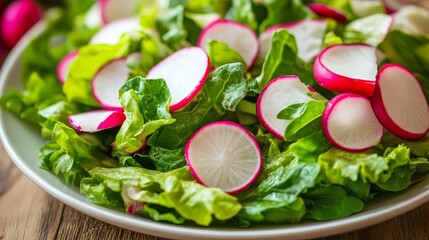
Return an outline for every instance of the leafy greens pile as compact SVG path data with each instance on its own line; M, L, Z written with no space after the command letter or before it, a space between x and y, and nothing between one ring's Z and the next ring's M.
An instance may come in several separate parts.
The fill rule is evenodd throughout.
M195 44L202 29L202 23L214 15L244 23L257 33L281 23L318 18L306 5L310 1L290 0L268 0L262 1L240 0L221 1L201 0L170 0L168 6L162 6L155 1L143 0L138 13L144 30L123 35L117 45L87 44L101 26L92 24L87 19L94 2L86 0L67 0L63 6L52 9L46 14L47 29L30 42L23 54L22 77L25 91L11 90L0 99L1 106L27 121L40 126L42 136L51 139L39 152L43 168L53 173L67 183L80 186L81 192L98 204L123 210L159 221L181 224L250 226L259 223L297 223L304 219L328 220L346 217L363 210L366 203L382 192L404 190L429 171L429 136L414 142L403 141L387 133L379 145L361 153L350 153L335 148L326 140L319 121L327 100L314 100L298 108L282 112L278 117L293 120L286 131L288 142L278 139L264 130L255 116L255 101L261 89L273 78L283 75L297 75L305 83L312 86L328 99L336 94L319 87L314 80L311 62L305 62L298 57L295 38L284 29L274 33L268 55L247 73L241 56L222 42L211 41L208 52L212 65L217 68L212 71L198 96L183 110L172 113L168 111L170 93L163 79L148 82L144 77L155 64L176 50ZM246 190L233 196L219 190L198 184L189 172L184 155L184 145L192 134L207 123L225 119L241 123L255 135L263 153L263 168L257 180ZM317 1L339 8L348 15L349 23L343 25L329 19L323 46L347 42L362 42L376 46L387 56L385 61L402 64L418 76L428 97L429 91L429 55L420 54L429 48L429 36L415 36L399 30L392 30L384 39L377 35L377 16L385 16L383 6L369 9L365 20L351 9L349 0L339 1ZM91 92L91 79L104 64L116 58L127 56L134 52L142 52L143 56L138 64L130 64L130 78L120 90L120 100L127 118L121 127L90 134L77 132L70 127L67 119L68 115L100 108ZM65 86L60 86L55 71L61 57L78 48L80 52L71 67ZM139 150L145 138L149 147ZM368 20L374 30L370 31L366 28ZM115 141L116 149L110 146Z

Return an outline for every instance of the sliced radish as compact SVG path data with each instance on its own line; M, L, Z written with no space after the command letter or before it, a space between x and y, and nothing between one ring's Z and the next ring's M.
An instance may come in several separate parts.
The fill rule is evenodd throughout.
M297 76L282 76L273 80L267 84L258 97L256 105L257 115L261 123L270 133L283 140L285 131L291 120L278 119L277 114L285 108L293 104L304 103L312 99L307 93L309 90L305 84L303 84Z
M122 111L122 107L119 101L119 90L123 85L129 77L130 70L127 65L127 58L119 58L111 61L104 65L95 76L92 81L92 88L93 94L95 98L103 108L109 110Z
M281 29L285 29L295 37L296 42L298 50L298 57L307 62L311 61L319 54L322 49L323 39L327 25L326 20L304 20L298 22L283 24L271 27L264 31L259 37L260 43L260 47L259 58L264 59L270 48L271 44L272 37L274 32Z
M129 0L125 1L121 0L99 0L100 4L101 16L104 24L107 24L114 21L122 19L131 17L135 15L137 11L139 3L139 0Z
M409 5L413 3L413 0L382 0L382 3L383 1L387 13L393 13L399 10L407 5Z
M395 64L386 64L380 70L377 79L375 91L371 101L374 111L378 119L387 130L398 137L409 140L414 140L424 136L429 131L429 107L421 86L417 78L410 72L402 66Z
M170 91L172 99L170 110L173 111L178 110L186 106L197 94L202 87L208 75L210 67L210 62L208 56L201 48L195 47L189 47L180 50L174 53L153 67L146 76L148 78L157 79L161 78L164 79Z
M371 104L368 98L363 96L351 93L345 93L336 96L328 102L327 106L322 116L322 127L326 137L334 146L347 151L363 151L379 143L383 135L383 126L378 121L372 109Z
M106 110L93 110L95 111L86 112L73 115L70 115L68 119L72 127L79 131L86 132L95 132L115 127L120 126L125 120L125 116L122 112Z
M378 55L379 51L374 47L362 44L344 44L340 45L334 45L325 49L317 58L314 64L313 70L315 79L319 85L333 91L340 92L350 92L370 96L373 94L377 72Z
M142 29L139 18L126 18L128 19L123 19L112 22L106 25L102 28L94 35L90 41L90 44L107 44L114 45L118 43L122 35L130 32L137 31Z
M240 192L249 186L257 178L262 166L262 155L258 144L254 136L243 127L236 123L228 121L220 121L208 124L197 131L188 141L185 146L185 157L192 174L198 182L207 186L219 188L228 193L232 194Z
M230 48L234 50L242 56L246 64L247 69L250 69L253 65L258 55L259 49L259 41L257 36L255 32L251 29L245 25L241 23L229 20L222 19L211 23L203 30L199 37L197 45L202 48L207 50L207 45L210 40L215 40L227 43Z
M343 23L347 22L347 18L345 14L339 10L324 4L312 3L307 5L309 6L308 7L317 15L321 17L334 19L335 20L341 23Z
M61 84L64 84L66 80L72 63L76 58L78 54L78 51L76 50L66 55L59 63L57 67L57 76Z
M429 35L429 9L424 8L418 6L410 5L402 8L393 15L394 20L392 29L401 31L408 34L415 36L422 36Z

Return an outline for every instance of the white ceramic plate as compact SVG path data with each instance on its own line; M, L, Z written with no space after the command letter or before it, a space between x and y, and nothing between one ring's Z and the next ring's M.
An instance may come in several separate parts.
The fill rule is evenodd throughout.
M66 184L51 173L39 168L41 161L37 156L36 152L46 142L40 138L39 129L23 122L10 113L0 109L0 135L4 146L13 161L23 173L39 186L51 195L62 202L92 217L111 224L138 232L162 237L178 239L256 239L305 239L337 234L369 226L394 217L418 206L429 200L429 178L399 193L393 194L386 194L369 203L363 212L343 219L323 222L306 222L294 225L278 225L244 229L222 228L209 228L185 226L178 226L170 224L155 222L151 220L130 215L117 211L98 206L92 203L79 193L79 189ZM40 23L30 31L10 54L4 64L0 77L0 94L4 94L8 88L21 88L20 73L20 57L25 46L32 37L44 30L44 24Z

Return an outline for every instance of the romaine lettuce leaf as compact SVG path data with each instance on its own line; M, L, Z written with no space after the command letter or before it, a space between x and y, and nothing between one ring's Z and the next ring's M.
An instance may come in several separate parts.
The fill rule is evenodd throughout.
M355 20L350 23L346 25L343 35L344 42L349 43L365 43L377 47L385 38L390 29L390 27L392 20L392 16L386 15L388 14L379 13L373 15Z
M208 44L208 53L210 60L211 65L217 67L230 63L234 63L238 62L243 64L245 66L245 62L241 55L234 50L230 48L229 48L228 44L214 40L210 40Z
M117 161L107 156L99 147L101 144L90 142L82 138L72 129L61 122L57 122L52 131L52 140L39 150L39 157L43 159L42 168L46 169L64 179L68 183L78 185L83 177L85 177L88 171L96 167L114 167L118 166Z
M237 216L240 221L249 222L273 222L277 223L286 222L296 222L300 220L305 213L305 209L299 196L300 195L316 185L320 170L320 166L314 162L307 164L292 164L289 166L281 166L274 171L257 186L239 196L240 201L242 204L242 209ZM269 217L278 209L282 211L293 209L294 214L289 217L278 218L280 219Z
M87 178L82 181L81 187L81 191L91 198L97 201L101 199L101 204L108 196L102 197L105 193L116 197L111 197L115 200L119 193L122 198L128 198L134 201L152 205L153 206L159 205L178 212L184 218L195 222L200 225L207 226L213 221L213 217L219 220L226 220L231 218L237 214L241 207L236 198L221 191L221 190L213 188L208 188L195 182L192 177L187 167L178 169L167 173L161 173L141 168L126 167L109 169L103 168L96 168L90 171L91 178ZM153 212L147 212L148 215L154 217ZM95 191L100 188L104 191ZM145 211L145 208L139 211ZM178 224L183 222L177 221Z
M126 119L116 136L116 147L121 153L128 154L138 151L144 144L148 136L164 125L170 124L175 121L169 112L171 97L168 87L163 79L147 79L140 77L135 77L135 78L128 80L120 90L120 102L124 109Z

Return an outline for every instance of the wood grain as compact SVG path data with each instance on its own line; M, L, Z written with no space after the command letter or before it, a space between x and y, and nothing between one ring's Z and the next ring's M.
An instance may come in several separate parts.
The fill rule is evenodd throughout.
M59 202L39 188L21 173L11 162L4 150L0 145L0 240L40 239L77 240L111 240L122 239L145 240L162 240L164 239L138 233L113 226L90 217ZM361 230L320 239L321 240L351 240L362 239L429 240L429 202L412 211L391 220Z

